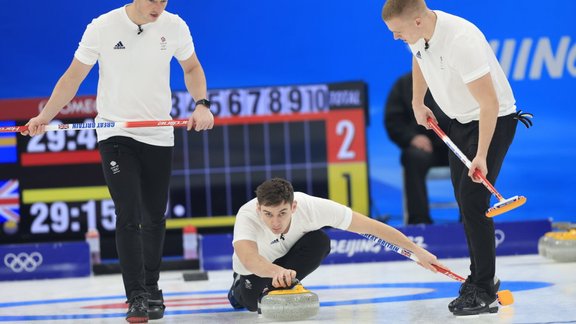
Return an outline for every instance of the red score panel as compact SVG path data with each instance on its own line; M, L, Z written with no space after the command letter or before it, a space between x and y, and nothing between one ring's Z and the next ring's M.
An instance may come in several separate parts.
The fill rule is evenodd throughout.
M326 129L326 133L328 152L328 163L338 163L366 161L366 147L364 117L362 109L351 110L331 111L326 120L327 125Z
M48 100L48 98L27 98L25 99L4 99L0 100L0 120L16 120L27 121L31 118L36 116L44 107ZM55 118L60 119L80 118L87 117L93 117L97 115L96 106L96 96L77 96L61 110Z

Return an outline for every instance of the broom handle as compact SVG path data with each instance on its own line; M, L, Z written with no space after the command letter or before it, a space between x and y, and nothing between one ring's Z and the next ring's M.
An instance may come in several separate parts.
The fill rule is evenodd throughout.
M431 117L428 117L427 121L429 125L432 129L442 140L459 159L470 169L471 165L471 162L463 153L452 141L444 132L434 121ZM496 196L499 201L505 200L503 197L495 188L486 178L482 173L475 169L474 175L480 178L485 187L494 195Z
M414 261L419 262L418 258L411 251L402 248L398 246L383 240L373 235L369 234L359 234L364 237L392 250L397 253L402 255ZM431 265L439 272L457 281L464 282L465 280L463 277L449 270L434 264Z
M177 119L175 120L159 120L137 121L115 122L96 122L82 123L60 124L53 124L44 126L45 131L79 130L84 129L99 129L122 128L151 127L166 127L170 126L175 127L186 127L188 120L186 119ZM24 132L28 130L28 126L4 126L0 127L0 133Z

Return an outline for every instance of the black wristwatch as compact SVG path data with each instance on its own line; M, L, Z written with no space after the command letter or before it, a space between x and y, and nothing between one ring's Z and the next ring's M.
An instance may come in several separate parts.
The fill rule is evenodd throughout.
M202 105L208 108L209 109L210 109L211 103L208 99L201 99L195 102L195 107L199 106L197 105Z

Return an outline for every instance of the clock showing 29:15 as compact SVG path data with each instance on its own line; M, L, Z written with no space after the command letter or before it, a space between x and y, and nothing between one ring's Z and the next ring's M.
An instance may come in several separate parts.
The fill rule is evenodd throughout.
M83 202L67 202L59 201L50 203L36 202L30 206L30 214L33 218L30 228L30 234L36 234L67 233L72 232L85 232L89 229L98 229L108 231L114 231L116 218L113 201L108 198L103 200L91 200Z

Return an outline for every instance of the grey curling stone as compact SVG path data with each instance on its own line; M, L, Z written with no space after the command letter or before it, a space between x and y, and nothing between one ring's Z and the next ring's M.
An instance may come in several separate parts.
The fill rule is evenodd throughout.
M546 252L546 256L556 261L561 262L572 262L576 261L576 235L572 235L572 237L569 237L570 233L566 233L563 237L560 237L554 240L551 245L549 245ZM576 232L573 233L576 234Z
M318 295L304 288L301 284L297 283L293 288L286 289L272 290L268 292L260 299L259 306L259 310L263 317L270 319L281 321L294 321L303 320L311 317L317 315L320 306Z
M541 237L538 242L538 252L540 256L547 257L547 251L548 247L553 239L550 235L545 235Z

